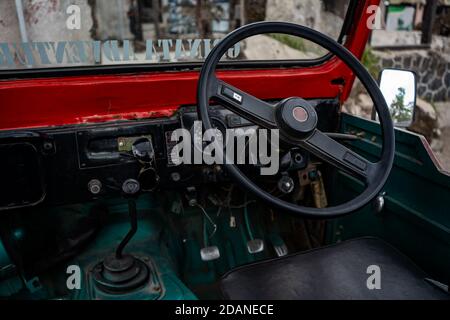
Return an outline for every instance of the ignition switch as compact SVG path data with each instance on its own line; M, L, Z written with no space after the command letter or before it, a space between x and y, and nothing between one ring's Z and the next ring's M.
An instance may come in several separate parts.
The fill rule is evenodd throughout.
M137 139L132 145L132 150L133 156L142 162L146 163L150 163L154 160L155 154L154 150L153 145L150 139L149 139L145 137L143 138Z

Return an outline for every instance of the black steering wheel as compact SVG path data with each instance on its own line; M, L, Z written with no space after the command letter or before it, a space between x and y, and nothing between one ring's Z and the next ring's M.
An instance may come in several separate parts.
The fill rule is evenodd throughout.
M230 174L241 186L255 194L259 198L280 209L311 218L329 218L341 216L352 212L364 206L376 197L386 182L393 164L395 149L394 129L388 108L384 98L376 82L356 57L343 46L324 34L303 26L284 22L259 22L244 26L228 34L209 54L201 70L197 93L198 113L205 130L212 128L208 110L210 99L216 101L235 113L263 128L269 129L278 128L281 140L293 146L299 146L339 169L359 178L365 183L366 187L362 193L350 201L336 206L324 208L314 208L297 205L280 199L263 190L246 176L236 165L227 162L225 166ZM342 60L362 82L372 99L380 120L383 143L381 158L378 162L374 163L364 158L343 145L332 139L316 128L318 118L315 109L306 100L296 97L288 98L276 104L270 104L238 89L217 78L215 72L217 64L228 49L244 39L256 35L269 33L289 34L309 40L321 46Z

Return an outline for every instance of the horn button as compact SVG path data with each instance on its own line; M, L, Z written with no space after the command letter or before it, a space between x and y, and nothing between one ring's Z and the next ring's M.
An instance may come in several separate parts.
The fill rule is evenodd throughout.
M318 118L315 109L310 103L303 99L299 98L290 98L282 102L277 109L276 114L277 122L281 131L294 138L304 138L313 132L317 125Z

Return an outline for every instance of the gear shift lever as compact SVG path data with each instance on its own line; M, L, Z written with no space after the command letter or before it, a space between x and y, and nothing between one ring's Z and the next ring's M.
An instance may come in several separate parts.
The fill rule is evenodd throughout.
M123 239L118 246L115 253L116 259L122 259L123 257L123 251L125 247L135 234L137 230L137 220L136 203L134 199L129 199L128 202L128 207L130 219L131 228Z
M137 216L136 203L134 197L139 192L140 186L138 181L132 179L128 179L130 180L125 181L122 187L122 189L126 197L128 197L128 207L131 227L128 233L120 243L116 250L116 259L123 259L123 251L125 247L131 239L135 234L137 230Z
M131 228L118 246L115 252L105 258L102 262L98 263L94 269L93 275L96 285L102 290L109 293L116 293L121 294L129 292L142 286L147 280L149 276L149 269L145 263L132 255L123 253L124 249L135 234L137 230L137 214L135 198L139 192L140 188L139 181L132 179L127 179L122 186L122 190L124 194L128 199L128 205Z

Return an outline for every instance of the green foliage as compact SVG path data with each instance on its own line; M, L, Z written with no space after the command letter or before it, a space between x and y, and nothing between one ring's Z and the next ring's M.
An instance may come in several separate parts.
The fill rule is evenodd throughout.
M270 36L280 42L294 49L304 52L308 51L307 50L303 39L301 38L285 34L271 34Z
M398 92L395 98L392 102L390 106L390 112L392 117L395 122L402 122L411 120L412 116L412 112L413 108L412 103L405 105L404 99L405 95L405 89L401 87L399 89L398 87Z
M373 77L376 78L378 75L379 71L380 71L378 66L379 60L379 58L375 56L375 55L370 47L367 47L363 54L361 61L362 63Z

